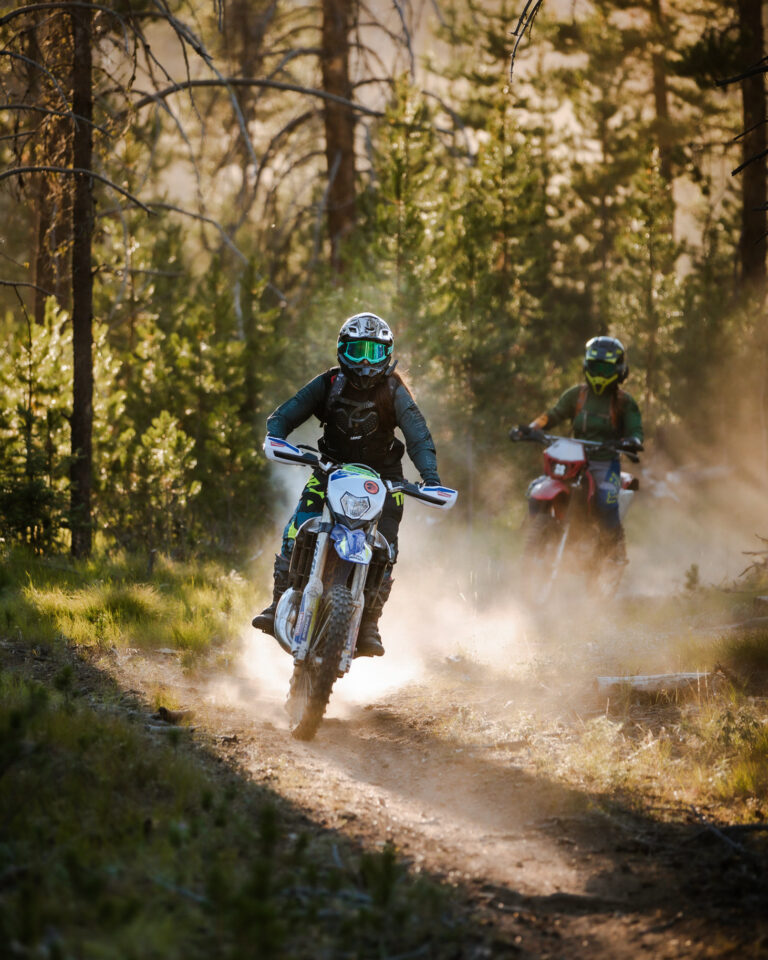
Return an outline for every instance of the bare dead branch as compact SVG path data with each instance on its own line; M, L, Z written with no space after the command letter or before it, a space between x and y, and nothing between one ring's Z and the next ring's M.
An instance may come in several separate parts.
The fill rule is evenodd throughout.
M0 56L5 56L19 60L43 72L51 81L60 95L63 101L68 105L69 101L57 78L44 65L33 59L9 50L0 50Z
M436 15L441 26L446 26L446 21L444 16L437 1L438 0L432 0L432 6Z
M530 38L532 32L533 24L537 14L542 4L543 0L526 0L526 4L515 28L510 35L517 37L510 57L509 76L510 83L512 81L514 66L518 48L527 30Z
M212 218L162 202L154 202L149 205L154 208L176 212L196 220L207 223L215 227L228 247L238 256L243 263L247 263L248 259L233 242L222 225L217 221ZM273 283L269 282L266 285L282 299L286 299L284 294Z
M163 101L159 101L158 106L166 112L171 119L177 131L188 149L190 160L194 174L198 199L202 205L202 185L200 173L194 153L194 150L187 134L184 126L180 120L171 109L169 105ZM153 153L156 146L153 144Z
M737 824L727 825L720 828L724 834L735 833L757 832L768 831L768 823L747 823L745 824Z
M263 173L279 141L301 127L305 123L317 116L317 110L310 110L292 119L277 132L270 140L263 152L262 157L256 170L253 184L251 188L251 198L255 197L260 185ZM236 230L241 227L248 215L248 208L253 201L253 198L248 205L244 205L235 227Z
M197 38L187 26L173 16L167 4L158 0L154 0L156 6L163 11L168 22L176 32L182 42L182 51L185 59L188 84L195 83L191 79L185 44L189 45L201 58L215 75L220 84L226 87L230 86L215 65L213 58L208 52L201 40ZM229 91L231 104L239 125L244 142L254 165L258 163L254 147L249 134L246 121L236 97L233 92Z
M412 78L415 77L415 57L412 45L412 41L409 29L406 20L404 11L399 0L392 0L394 6L396 10L402 26L404 46L408 53L410 64L410 74Z
M22 138L36 136L39 132L41 128L37 127L32 130L26 131L18 130L11 134L0 135L0 142L11 140L15 141Z
M768 118L765 118L742 132L732 139L731 143L735 143L739 141L752 132L767 123L768 123Z
M89 169L41 165L39 166L25 166L13 168L0 172L0 181L14 176L18 176L30 173L55 173L67 175L84 174L101 182L122 195L152 216L152 210L128 191L119 186L107 178Z
M52 116L71 118L75 120L84 122L106 136L107 132L102 126L84 117L77 115L70 111L59 111L39 106L34 104L16 103L9 103L5 104L0 104L0 111L22 112L27 111L39 113Z
M115 10L103 5L85 2L81 0L53 0L53 2L47 2L35 3L20 7L0 18L0 27L4 25L17 17L45 10L70 10L74 8L82 8L97 11L110 15L119 21L123 28L124 37L127 49L128 39L125 18ZM131 17L147 15L132 11Z
M17 281L12 281L0 279L0 286L6 286L16 288L20 287L31 288L39 291L48 296L55 296L52 292L31 282Z
M739 82L760 73L768 72L768 57L764 57L763 59L743 73L716 82L716 86L723 87L733 83Z
M145 95L133 108L137 110L160 99L164 99L177 92L196 87L247 86L264 87L291 92L300 93L339 103L361 113L376 117L384 116L383 111L378 111L350 101L345 98L314 88L309 88L302 85L262 79L233 77L220 80L191 80L176 84L152 95Z
M756 160L762 159L763 157L768 156L768 148L752 156L745 161L732 171L732 176L735 176Z
M148 205L155 209L166 210L179 213L183 215L199 221L207 223L215 227L220 234L227 245L242 261L247 263L247 258L239 249L230 238L222 225L217 221L205 215L186 210L164 202L153 202Z

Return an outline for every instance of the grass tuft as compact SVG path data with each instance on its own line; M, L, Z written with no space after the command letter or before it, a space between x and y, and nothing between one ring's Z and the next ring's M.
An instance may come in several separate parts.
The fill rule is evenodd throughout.
M0 583L0 636L31 643L65 644L102 651L128 647L150 650L167 647L181 651L188 666L214 649L237 641L251 618L251 589L243 577L212 562L182 563L163 556L157 559L151 578L147 579L146 566L129 557L95 557L80 563L67 558L43 558L15 549L4 555Z

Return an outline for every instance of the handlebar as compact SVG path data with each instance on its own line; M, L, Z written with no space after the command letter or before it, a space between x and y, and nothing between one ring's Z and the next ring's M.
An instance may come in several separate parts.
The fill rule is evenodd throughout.
M267 435L264 442L264 451L268 459L279 462L308 466L324 474L329 474L335 469L349 465L335 459L307 444L292 445L289 441ZM457 492L451 488L445 487L439 484L417 484L403 479L383 481L390 492L401 492L420 500L426 504L446 509L452 507L457 497Z
M638 463L639 459L638 453L644 450L643 446L632 441L620 440L614 442L592 441L584 439L570 438L545 433L535 428L521 427L513 427L509 432L509 438L514 442L523 441L543 443L551 443L558 440L569 439L593 450L600 450L616 454L625 455L631 462Z

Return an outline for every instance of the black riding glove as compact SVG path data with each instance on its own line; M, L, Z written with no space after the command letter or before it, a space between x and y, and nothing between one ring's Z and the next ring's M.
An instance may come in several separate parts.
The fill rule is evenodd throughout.
M530 438L532 431L532 427L529 425L518 425L510 430L508 435L511 440L515 441Z
M643 451L644 449L642 442L636 437L621 439L617 445L618 449L630 453L638 453Z

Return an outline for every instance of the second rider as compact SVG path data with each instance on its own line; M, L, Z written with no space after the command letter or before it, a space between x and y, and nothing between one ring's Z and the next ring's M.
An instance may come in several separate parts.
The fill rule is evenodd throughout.
M550 429L565 421L571 421L574 439L620 444L622 449L632 452L642 450L643 436L641 413L635 399L619 387L630 373L624 346L616 337L597 336L586 343L583 365L586 382L569 388L549 411L542 414L526 427L514 428L522 434L529 435L532 430ZM598 449L589 454L589 470L594 480L596 512L601 531L601 541L606 555L617 564L626 563L626 548L619 510L620 465L615 453Z

